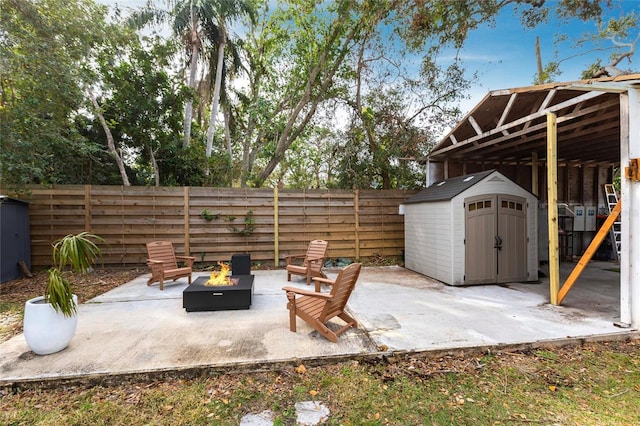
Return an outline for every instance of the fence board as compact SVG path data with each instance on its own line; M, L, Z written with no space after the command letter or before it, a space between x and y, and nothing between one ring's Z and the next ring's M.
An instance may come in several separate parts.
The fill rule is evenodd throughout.
M67 234L90 231L104 238L102 263L106 265L144 265L146 258L145 242L159 239L172 241L178 254L191 254L199 262L229 261L232 253L251 253L252 261L281 264L286 255L304 253L311 238L329 240L328 257L363 258L371 256L400 256L404 247L404 217L398 214L398 206L417 191L337 190L279 190L275 206L276 193L270 189L213 188L199 187L144 187L56 185L51 187L29 186L27 194L12 194L30 203L32 267L48 267L51 262L51 243ZM242 236L249 211L253 222L253 230ZM215 216L210 222L201 216L204 210Z

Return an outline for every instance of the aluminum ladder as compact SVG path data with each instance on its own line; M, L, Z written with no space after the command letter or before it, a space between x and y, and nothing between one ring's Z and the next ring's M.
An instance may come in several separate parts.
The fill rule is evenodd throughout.
M617 261L620 261L621 249L621 214L611 228L610 234L613 245L614 245L617 259ZM604 187L605 197L608 208L610 214L618 202L619 197L615 189L613 184L605 184Z

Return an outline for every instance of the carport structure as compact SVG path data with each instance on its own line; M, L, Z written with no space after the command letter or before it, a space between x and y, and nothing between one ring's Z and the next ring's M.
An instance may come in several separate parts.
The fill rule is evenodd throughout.
M640 154L640 73L616 77L541 85L490 92L433 149L427 159L427 185L438 180L489 169L496 169L536 195L549 206L549 262L552 303L557 302L558 245L554 233L557 228L557 202L591 204L602 207L606 205L601 189L604 184L612 183L617 170L621 170L622 225L620 263L620 325L640 328L640 265L631 259L640 259L640 241L630 236L640 234L640 171L636 168Z

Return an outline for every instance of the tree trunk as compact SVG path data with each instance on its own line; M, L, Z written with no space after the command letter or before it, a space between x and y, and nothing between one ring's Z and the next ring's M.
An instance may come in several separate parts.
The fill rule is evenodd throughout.
M191 50L190 69L188 86L195 91L196 87L196 78L199 50L199 41L197 33L197 18L194 18L192 25L191 38ZM191 129L193 114L193 100L187 100L185 107L185 112L184 135L183 147L187 149L190 145Z
M242 159L240 175L240 185L242 188L246 188L248 179L253 166L253 160L257 154L260 146L259 142L262 138L264 131L264 126L257 130L257 134L254 139L254 131L256 131L256 122L252 114L250 113L244 135L241 139L242 149ZM262 74L261 73L254 76L254 80L251 86L252 100L254 101L260 98ZM252 149L251 140L255 140L257 142Z
M278 138L275 151L272 157L258 177L256 181L256 186L259 187L263 184L283 158L286 151L289 147L304 130L313 117L317 108L319 103L323 100L322 96L312 95L312 89L318 84L318 93L326 93L333 80L334 76L346 55L347 49L343 48L332 64L329 65L326 52L320 57L318 62L311 71L307 80L305 90L296 104L290 115L282 133ZM352 35L348 35L343 43L343 47L348 45L351 40ZM301 112L306 108L308 108L301 121L297 122ZM320 76L322 70L328 67L325 75ZM319 83L316 80L321 79Z
M545 81L544 75L544 71L542 63L540 44L540 40L539 37L536 37L535 48L537 71L538 76L537 79L536 84L543 84Z
M111 132L102 113L102 111L93 92L89 90L89 94L97 116L105 132L107 139L107 143L109 151L115 160L121 175L123 182L123 186L131 186L127 176L123 161L120 155L116 149L114 140Z
M151 145L149 145L150 158L154 174L155 187L159 187L160 185L160 177L158 165Z
M218 112L219 98L222 81L222 72L224 57L224 51L226 43L225 40L226 38L223 34L223 39L218 46L218 53L214 91L212 99L211 114L206 138L207 142L206 149L206 153L207 159L211 157L215 124Z
M228 109L223 108L224 123L225 135L225 140L228 153L230 159L233 159L232 146L231 140L230 123L231 118Z
M364 27L369 27L378 23L383 16L389 11L388 6L383 6L374 16L368 15L350 25L346 34L342 33L344 23L347 18L340 17L336 18L335 25L331 33L326 38L324 43L325 49L309 72L304 92L300 96L290 114L284 129L278 140L274 154L268 163L256 179L256 186L259 187L263 184L280 162L289 147L304 130L313 117L323 95L333 83L334 76L344 61L347 53L351 51L350 46L355 36L361 33ZM329 51L339 52L329 59ZM298 119L304 109L305 112L300 120Z

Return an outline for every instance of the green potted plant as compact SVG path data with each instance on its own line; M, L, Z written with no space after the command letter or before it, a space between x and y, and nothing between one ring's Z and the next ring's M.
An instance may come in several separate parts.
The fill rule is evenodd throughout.
M34 353L41 355L57 352L67 347L75 333L77 325L77 296L73 294L71 283L66 275L70 270L75 273L86 274L101 254L97 241L105 241L98 236L87 232L83 232L75 235L71 234L64 237L54 243L52 255L53 264L48 273L48 280L44 295L28 300L25 305L23 329L26 342Z

